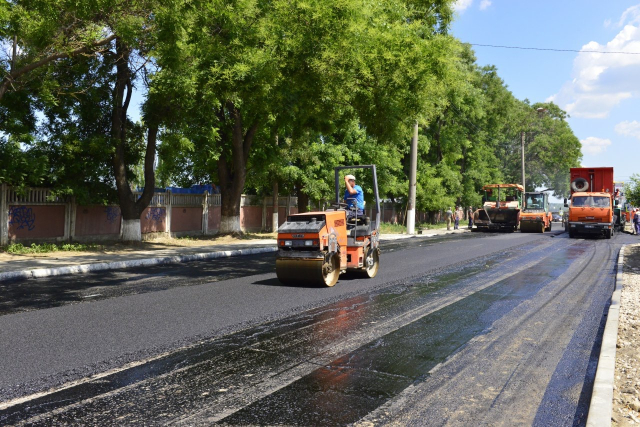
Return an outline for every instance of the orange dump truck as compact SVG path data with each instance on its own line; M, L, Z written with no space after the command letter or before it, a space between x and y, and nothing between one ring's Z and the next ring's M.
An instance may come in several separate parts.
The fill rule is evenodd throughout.
M615 222L614 207L615 199L613 173L613 167L598 167L594 168L570 168L571 204L564 203L569 208L567 226L570 238L582 234L603 235L608 239L614 235Z

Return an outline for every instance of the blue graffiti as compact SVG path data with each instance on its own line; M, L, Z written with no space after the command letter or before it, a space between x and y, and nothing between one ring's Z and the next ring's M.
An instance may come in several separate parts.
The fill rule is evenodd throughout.
M165 215L165 210L162 208L149 208L146 216L145 217L147 220L160 221L164 219Z
M112 223L119 219L120 215L120 209L115 207L107 207L106 206L105 211L107 217L107 221L111 222Z
M32 209L25 206L19 206L15 207L10 207L9 212L9 225L18 225L18 229L22 229L26 228L30 231L35 228L35 213L33 213Z

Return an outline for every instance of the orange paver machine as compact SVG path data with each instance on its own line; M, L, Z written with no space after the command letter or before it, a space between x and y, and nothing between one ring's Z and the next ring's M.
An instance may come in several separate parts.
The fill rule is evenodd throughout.
M483 206L474 212L474 221L475 227L471 231L487 231L492 230L515 231L518 229L520 222L520 215L523 202L523 195L524 189L522 185L516 184L490 184L483 187Z
M284 284L301 285L334 286L340 274L348 271L352 271L365 277L373 278L378 273L380 252L379 245L380 205L375 165L359 165L335 167L335 202L330 210L302 213L288 216L286 222L278 228L278 250L276 256L276 271L278 279ZM365 215L357 216L348 219L347 212L349 208L340 198L340 172L346 169L350 170L361 169L370 170L371 174L375 201L375 217L371 218Z

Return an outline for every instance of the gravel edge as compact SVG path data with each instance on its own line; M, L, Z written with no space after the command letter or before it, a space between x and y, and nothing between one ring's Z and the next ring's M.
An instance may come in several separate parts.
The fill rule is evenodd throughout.
M623 245L620 250L618 256L616 280L616 285L612 295L603 337L589 410L587 421L587 427L595 427L610 426L613 409L613 395L616 355L616 346L617 342L621 292L624 283L623 274L624 251L627 245Z

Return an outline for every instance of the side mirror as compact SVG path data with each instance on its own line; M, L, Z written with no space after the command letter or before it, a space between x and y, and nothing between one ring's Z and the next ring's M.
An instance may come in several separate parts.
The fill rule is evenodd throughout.
M568 203L567 198L564 198L564 207L569 207Z

